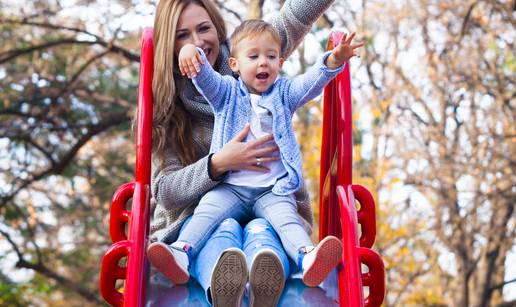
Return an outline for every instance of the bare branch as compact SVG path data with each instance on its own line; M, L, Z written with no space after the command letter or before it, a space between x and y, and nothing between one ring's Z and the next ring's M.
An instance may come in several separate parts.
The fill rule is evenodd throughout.
M130 120L129 116L125 114L121 114L114 116L108 120L99 124L90 126L87 133L81 137L69 151L58 161L53 165L47 169L39 173L32 176L28 179L22 181L20 185L10 193L6 195L2 195L0 198L0 208L4 206L15 197L18 193L26 188L34 182L39 180L51 174L59 174L63 172L66 167L68 167L79 150L94 136L122 123Z

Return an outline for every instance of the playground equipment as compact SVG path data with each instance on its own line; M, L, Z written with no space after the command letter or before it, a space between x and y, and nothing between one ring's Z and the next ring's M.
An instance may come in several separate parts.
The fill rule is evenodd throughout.
M338 295L337 302L340 306L355 307L363 306L367 307L380 306L385 297L385 276L383 263L379 255L371 249L376 237L376 223L374 199L365 187L352 184L352 132L351 93L349 64L346 69L325 88L324 99L323 130L320 176L320 207L319 238L332 235L342 238L344 246L341 264L338 268ZM145 254L149 228L150 182L152 136L152 100L153 48L152 29L146 29L143 34L141 49L136 140L136 173L134 182L124 184L118 188L113 197L110 215L110 236L113 243L106 252L102 261L100 277L100 291L106 302L114 306L144 306L146 302L148 270L149 266ZM328 49L340 41L343 33L333 32L329 38ZM123 293L116 289L116 280L124 280ZM364 298L363 287L369 287L368 296ZM132 198L131 210L127 210L125 205ZM122 259L126 259L126 266L119 265ZM363 273L361 269L364 264L369 270ZM356 200L360 205L360 210L356 208Z

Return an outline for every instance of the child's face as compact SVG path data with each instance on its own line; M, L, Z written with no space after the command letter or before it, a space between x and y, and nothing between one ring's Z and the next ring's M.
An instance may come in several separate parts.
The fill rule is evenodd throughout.
M283 60L280 56L280 46L267 32L254 37L242 39L238 44L235 57L230 57L229 62L230 66L233 71L238 73L252 94L260 94L266 91L274 82L283 64Z

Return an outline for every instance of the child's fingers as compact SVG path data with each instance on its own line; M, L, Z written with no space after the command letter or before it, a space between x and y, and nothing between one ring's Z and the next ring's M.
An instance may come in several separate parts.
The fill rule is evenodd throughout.
M344 33L342 38L341 39L341 40L338 46L337 47L340 45L344 44L346 42L347 34L348 33Z
M191 62L191 68L192 66L194 70L196 71L194 72L199 72L200 68L198 62L198 60L194 57L193 59L192 57L190 64Z
M200 53L198 51L196 54L196 57L199 62L199 63L204 64L204 61Z
M190 78L196 75L197 72L193 63L191 59L182 59L184 60L180 60L179 65L178 64L181 73L184 77L185 75L189 78Z
M348 38L346 43L349 44L351 43L356 34L355 32L352 32Z
M361 43L360 43L353 45L349 46L352 48L350 49L355 49L363 46L366 44L363 42Z
M189 75L190 77L195 76L197 71L194 63L192 59L191 58L188 62L188 67Z
M186 74L186 68L183 60L182 59L179 63L179 67L180 71L183 76Z
M189 77L189 69L188 64L186 60L183 60L181 64L180 68L183 74L184 77L185 75Z

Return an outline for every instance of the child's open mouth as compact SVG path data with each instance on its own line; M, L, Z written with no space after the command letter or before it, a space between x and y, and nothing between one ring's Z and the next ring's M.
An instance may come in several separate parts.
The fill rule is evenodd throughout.
M257 73L256 78L260 80L264 80L268 79L269 75L268 73L264 72L258 74Z

